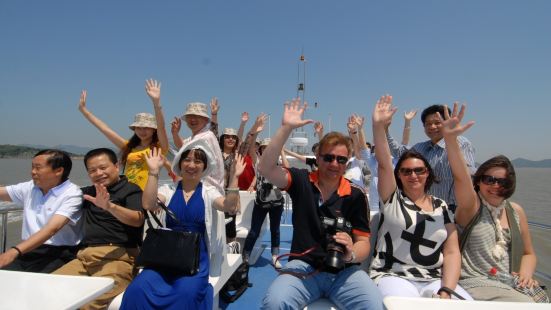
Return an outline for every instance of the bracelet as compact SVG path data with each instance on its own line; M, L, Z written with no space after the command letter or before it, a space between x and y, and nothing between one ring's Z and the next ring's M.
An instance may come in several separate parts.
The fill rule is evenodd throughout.
M18 253L18 257L24 254L22 252L17 246L12 246L11 248L16 250Z
M224 191L229 192L239 192L240 190L240 189L236 187L234 188L226 188L226 190Z
M451 290L447 287L444 286L440 288L437 292L437 293L439 296L441 292L444 292L449 293L447 294L451 296L452 294L451 295L449 291Z
M158 177L156 178L160 177L159 176L158 172L157 174L154 174L150 172L148 172L148 176Z
M211 113L211 115L217 115L217 113Z
M357 134L357 131L353 131L355 132L350 132L350 134Z
M404 129L410 129L411 127L409 125L408 127L404 127Z

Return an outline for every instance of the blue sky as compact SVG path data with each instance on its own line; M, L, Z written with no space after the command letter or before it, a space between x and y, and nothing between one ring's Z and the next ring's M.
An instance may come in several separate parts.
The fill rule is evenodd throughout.
M207 102L216 95L221 103L220 127L237 127L242 110L254 115L263 112L270 113L272 134L280 121L283 102L296 94L298 56L303 48L307 59L306 100L319 103L318 108L309 110L307 116L321 121L335 130L344 130L346 117L354 111L369 117L377 97L385 93L392 94L399 109L391 131L394 136L401 136L404 110L421 109L431 104L464 101L468 104L467 119L477 121L467 134L477 150L476 160L480 162L499 152L513 158L522 157L537 160L551 157L550 133L551 95L551 1L542 1L207 1L2 1L0 5L0 105L2 112L0 127L0 144L70 144L84 146L104 146L110 143L82 117L77 108L80 90L87 88L89 109L123 136L131 136L128 127L135 113L154 110L143 89L145 78L162 80L162 102L167 119L183 113L186 103L193 101ZM426 139L419 118L413 122L411 142Z

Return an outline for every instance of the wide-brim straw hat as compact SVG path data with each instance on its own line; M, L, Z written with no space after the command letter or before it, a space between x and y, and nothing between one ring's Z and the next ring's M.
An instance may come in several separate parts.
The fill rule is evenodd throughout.
M157 125L155 116L149 113L137 113L134 118L134 122L128 126L132 130L133 130L137 127L143 127L157 129Z
M192 102L187 105L186 110L182 118L183 118L187 115L193 115L205 117L205 118L210 119L210 117L208 113L207 105L203 103L199 102Z
M211 148L205 139L196 139L198 140L193 140L182 146L175 156L175 157L172 163L172 170L176 175L181 176L181 172L180 167L178 164L183 153L188 150L199 149L203 150L206 154L207 160L207 165L206 169L202 172L201 179L209 175L211 171L215 170L217 166L217 162L213 152Z

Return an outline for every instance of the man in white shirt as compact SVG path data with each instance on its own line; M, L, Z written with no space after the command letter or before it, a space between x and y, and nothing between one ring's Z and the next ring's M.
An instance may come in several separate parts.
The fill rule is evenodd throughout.
M219 191L221 195L225 195L224 184L224 169L222 153L218 140L215 135L208 126L210 120L206 104L198 102L188 103L185 113L182 118L186 123L192 134L191 136L183 140L177 133L173 132L173 137L175 145L181 150L182 148L196 140L204 140L213 151L213 155L215 158L217 165L216 169L209 175L205 177L205 182L215 187ZM213 102L217 103L217 99L213 97Z
M79 187L68 180L72 165L69 155L65 152L53 149L40 150L33 158L31 171L32 181L25 182L0 188L0 200L13 202L23 207L22 241L0 255L0 269L48 273L52 272L74 258L82 236L82 226L79 220L81 216L82 193Z

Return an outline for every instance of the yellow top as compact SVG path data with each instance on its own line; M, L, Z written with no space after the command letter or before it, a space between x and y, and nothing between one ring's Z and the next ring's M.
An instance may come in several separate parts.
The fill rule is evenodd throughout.
M149 147L144 149L138 150L135 148L128 154L125 167L124 173L128 180L128 181L133 183L139 186L143 190L147 182L148 174L148 168L147 164L145 160L145 155L147 151L148 153L150 149ZM166 156L166 151L162 154Z

